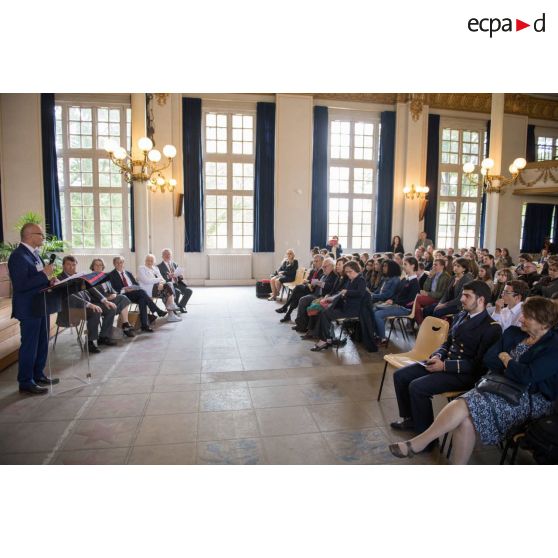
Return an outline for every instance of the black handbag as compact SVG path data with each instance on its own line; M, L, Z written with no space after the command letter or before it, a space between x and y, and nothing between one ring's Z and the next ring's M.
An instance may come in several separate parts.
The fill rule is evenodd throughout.
M526 393L528 393L529 385L525 385L514 381L499 373L489 372L478 381L475 386L478 391L482 393L492 393L498 395L512 405L517 406L519 403L522 396Z

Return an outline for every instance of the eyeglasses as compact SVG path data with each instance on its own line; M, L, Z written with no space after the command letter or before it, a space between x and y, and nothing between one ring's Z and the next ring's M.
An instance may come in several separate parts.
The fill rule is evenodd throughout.
M44 234L43 233L33 232L34 233L30 233L34 235L39 235L43 238L46 238Z
M513 291L509 291L503 290L502 293L502 295L507 294L512 295L516 295L519 294Z

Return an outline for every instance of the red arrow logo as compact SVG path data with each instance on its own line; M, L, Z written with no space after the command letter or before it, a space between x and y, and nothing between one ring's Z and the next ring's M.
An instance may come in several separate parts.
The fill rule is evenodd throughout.
M530 25L530 24L523 22L522 20L516 19L516 31L519 31L524 29L531 26Z

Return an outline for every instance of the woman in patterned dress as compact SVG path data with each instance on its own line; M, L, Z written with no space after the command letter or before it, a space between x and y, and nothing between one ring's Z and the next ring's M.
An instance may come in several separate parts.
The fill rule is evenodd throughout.
M527 299L522 307L521 327L509 327L500 340L487 351L483 362L490 370L501 373L517 383L529 386L528 393L523 394L518 405L514 406L496 394L482 393L474 388L450 403L441 411L432 425L423 433L410 440L389 445L390 452L397 457L411 457L426 448L428 444L448 432L453 431L453 463L467 465L478 435L483 444L496 444L502 441L511 428L526 421L550 414L558 394L558 334L552 329L558 322L558 304L544 297L535 296Z

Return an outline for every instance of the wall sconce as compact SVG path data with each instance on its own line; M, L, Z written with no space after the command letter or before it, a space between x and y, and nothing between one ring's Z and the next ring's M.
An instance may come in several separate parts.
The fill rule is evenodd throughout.
M403 188L403 192L406 198L412 200L416 197L418 200L425 199L426 195L429 191L429 186L416 186L413 184L410 186L406 186Z
M167 180L160 172L152 175L149 181L148 186L151 192L155 193L155 192L159 191L164 194L167 191L171 193L175 190L177 184L176 180L172 178Z
M163 187L166 183L160 172L170 166L177 152L175 147L171 144L163 146L163 153L167 160L164 164L158 165L161 160L162 156L161 152L153 148L153 142L148 137L141 137L138 142L138 146L142 154L142 159L133 159L132 152L128 153L126 149L113 142L107 142L105 148L109 155L112 162L119 168L125 179L129 184L135 181L144 182L153 192L153 185L159 187L163 193L165 190L161 187L160 180L163 179Z
M509 170L511 177L505 177L502 175L496 175L490 174L490 170L494 167L494 160L486 157L481 163L481 167L480 172L483 177L483 188L486 193L501 193L506 185L514 184L525 167L527 163L525 158L520 157L515 159L513 163L509 166ZM474 173L475 169L475 164L468 162L463 165L463 171L468 177Z

